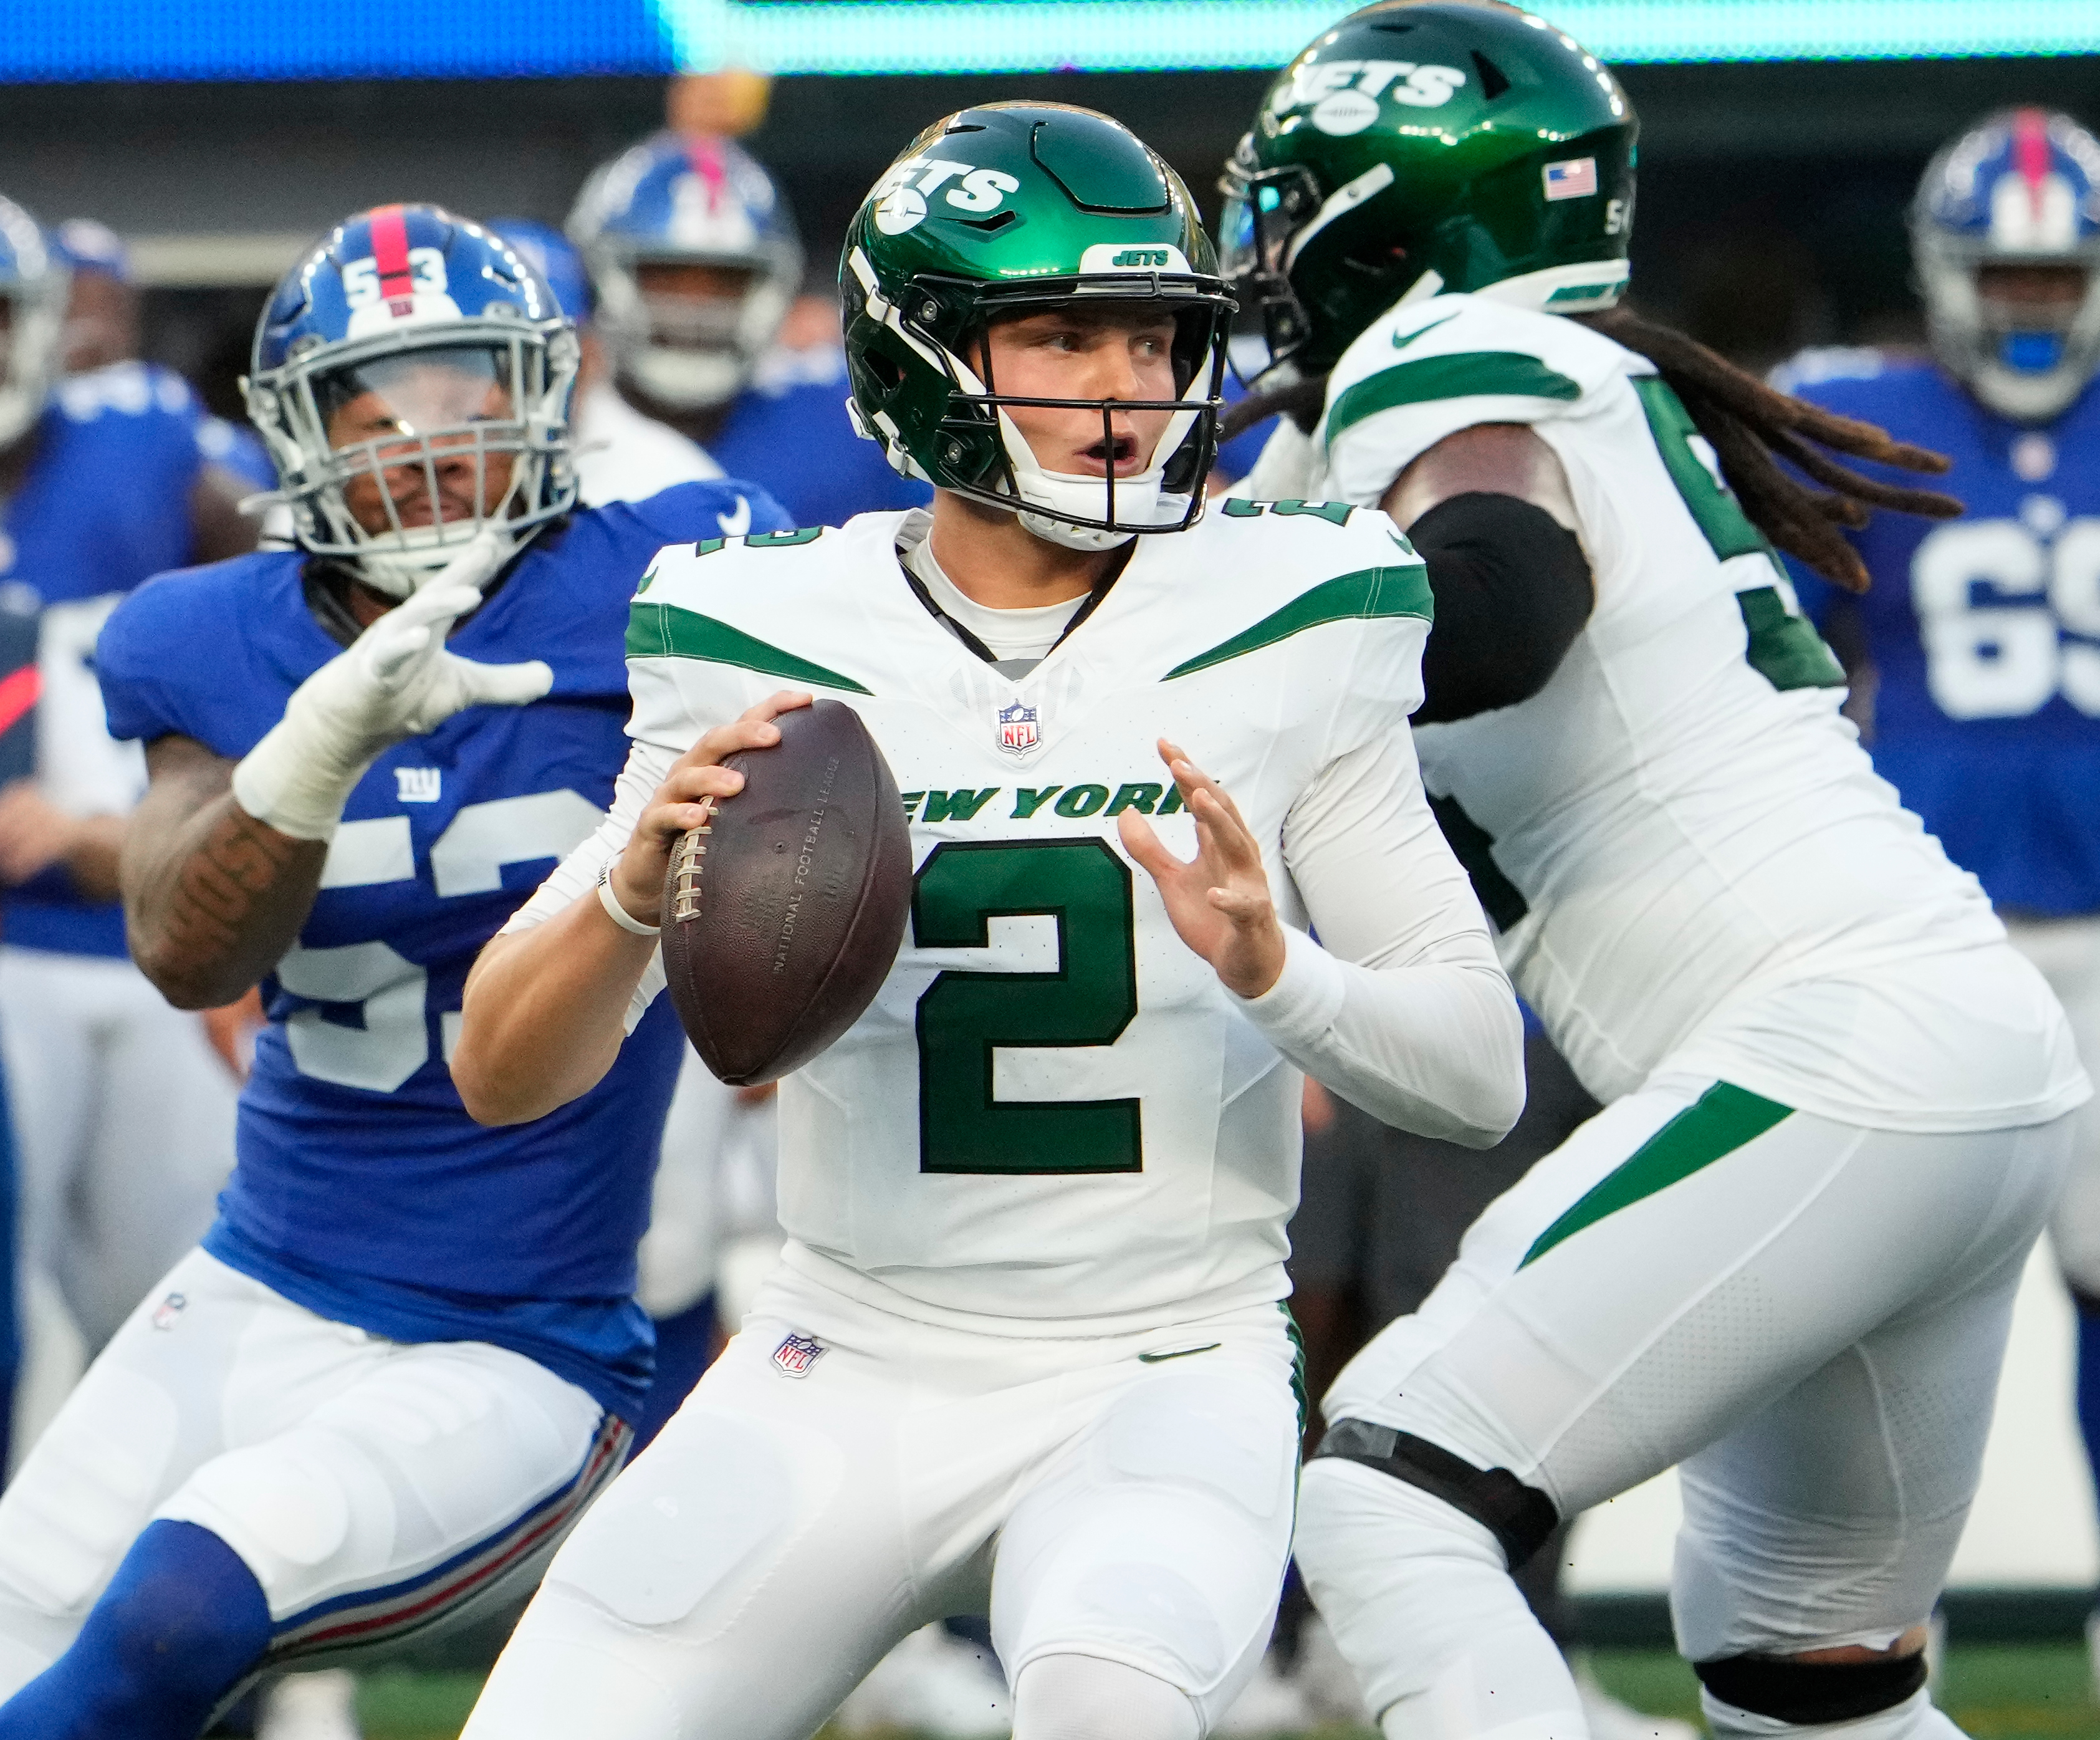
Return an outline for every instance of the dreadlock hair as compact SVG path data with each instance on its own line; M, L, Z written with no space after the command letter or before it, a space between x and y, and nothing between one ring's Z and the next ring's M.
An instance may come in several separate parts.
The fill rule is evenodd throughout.
M1748 517L1778 547L1848 592L1864 593L1869 585L1868 572L1842 531L1865 526L1876 506L1940 519L1957 517L1964 505L1947 493L1873 479L1838 461L1833 453L1915 473L1943 474L1950 462L1941 454L1896 440L1878 426L1840 416L1778 391L1682 332L1621 307L1572 318L1652 361L1715 452L1724 478ZM1221 422L1220 442L1280 413L1310 435L1323 409L1328 378L1324 375L1251 395L1233 408ZM1815 488L1785 469L1780 461L1824 488Z

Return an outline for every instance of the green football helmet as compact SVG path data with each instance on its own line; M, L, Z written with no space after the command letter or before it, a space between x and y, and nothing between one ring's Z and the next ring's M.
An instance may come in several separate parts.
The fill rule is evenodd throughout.
M1136 533L1184 530L1202 514L1221 402L1224 341L1234 306L1188 192L1174 171L1118 121L1083 108L1049 103L997 103L960 111L926 128L876 184L849 226L840 274L853 418L860 434L880 443L894 468L973 500L1015 512L1035 535L1078 549L1112 548ZM1171 352L1178 399L1168 401L1029 399L1000 394L979 340L995 320L1088 303L1150 303L1171 314L1176 330ZM1118 479L1045 471L1004 409L1012 404L1098 409L1107 442L1115 410L1171 410L1173 414L1145 473Z
M1488 289L1536 309L1578 313L1612 307L1625 286L1633 214L1638 120L1610 70L1542 19L1498 0L1388 0L1354 12L1304 49L1274 82L1224 174L1220 259L1245 307L1260 311L1273 365L1288 360L1305 377L1328 369L1370 323L1403 298Z

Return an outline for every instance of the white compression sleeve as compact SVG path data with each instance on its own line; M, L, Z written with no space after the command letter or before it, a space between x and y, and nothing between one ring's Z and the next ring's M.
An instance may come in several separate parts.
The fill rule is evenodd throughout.
M598 828L573 850L503 926L500 935L523 931L542 923L580 898L593 898L600 871L622 854L646 806L678 757L677 753L637 740L631 745L629 759L616 782L612 806ZM631 1001L624 1022L630 1033L666 983L660 950L652 956Z
M1300 798L1286 823L1283 856L1321 940L1286 930L1286 965L1275 987L1238 1006L1292 1063L1386 1124L1478 1148L1498 1142L1520 1112L1524 1100L1521 1020L1470 884L1431 814L1405 722L1392 732L1335 760Z

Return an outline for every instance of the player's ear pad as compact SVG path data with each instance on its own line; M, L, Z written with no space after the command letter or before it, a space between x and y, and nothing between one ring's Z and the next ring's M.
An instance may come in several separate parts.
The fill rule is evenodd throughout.
M853 708L823 700L779 717L779 743L726 758L748 782L737 796L720 802L709 823L681 837L667 872L662 913L662 957L672 999L697 1053L718 1080L736 1085L770 1082L810 1062L851 1027L871 1001L897 959L911 905L911 850L901 796L881 751Z

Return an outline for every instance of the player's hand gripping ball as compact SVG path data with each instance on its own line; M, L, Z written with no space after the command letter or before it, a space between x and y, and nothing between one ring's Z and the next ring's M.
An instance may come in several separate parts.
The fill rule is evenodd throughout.
M860 1018L895 962L911 908L912 854L900 793L881 752L853 709L823 699L778 716L779 744L732 753L721 764L744 775L743 790L717 802L708 823L681 836L672 850L663 896L661 950L670 993L691 1044L710 1071L726 1084L742 1085L774 1081L817 1057Z

